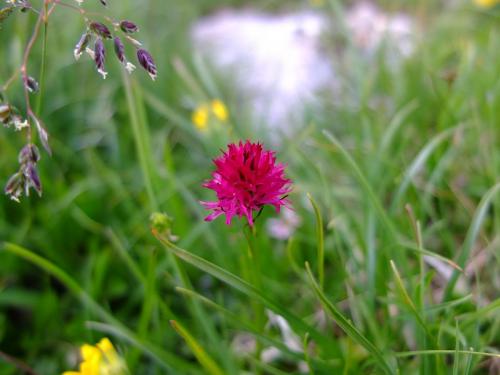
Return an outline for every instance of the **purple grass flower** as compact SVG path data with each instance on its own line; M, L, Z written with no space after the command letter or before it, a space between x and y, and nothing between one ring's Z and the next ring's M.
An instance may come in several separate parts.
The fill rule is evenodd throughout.
M100 36L105 39L111 39L112 37L111 33L107 26L99 22L92 22L89 27L93 32L99 36Z
M105 51L104 44L101 38L98 38L95 43L94 50L94 59L98 72L102 75L103 79L106 79L107 73L104 69L105 69L104 62L105 64Z
M134 23L130 21L126 20L124 20L120 22L120 26L121 30L125 33L131 34L136 32L140 30L139 29L138 26Z
M130 73L132 73L135 69L137 67L128 61L125 55L125 48L123 43L119 37L115 37L114 40L114 47L115 53L120 62L124 65L125 69Z
M143 49L138 49L137 53L137 57L140 65L147 71L153 81L156 79L157 75L157 69L153 59L149 52Z

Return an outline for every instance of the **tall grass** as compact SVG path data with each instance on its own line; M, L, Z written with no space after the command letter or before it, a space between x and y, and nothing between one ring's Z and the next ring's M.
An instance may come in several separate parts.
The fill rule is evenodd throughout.
M45 197L28 199L19 204L0 198L0 249L0 351L29 365L39 374L52 374L76 367L74 355L79 344L109 336L124 356L133 374L180 374L299 373L300 368L311 374L494 374L500 360L499 231L500 112L498 11L477 11L469 4L449 9L434 1L412 2L405 10L417 14L425 32L413 56L394 68L380 53L375 62L364 59L352 45L347 54L332 56L341 75L342 95L324 98L320 110L311 114L296 134L283 136L278 153L295 185L290 200L303 223L287 242L268 237L265 222L276 214L266 208L257 222L257 234L252 243L258 264L250 265L242 223L203 222L204 211L197 201L210 198L200 185L210 175L211 160L226 143L249 135L270 144L272 136L255 131L257 125L246 121L230 86L200 60L187 41L188 24L199 15L218 7L222 2L127 1L110 5L125 16L135 15L152 42L148 47L157 58L160 79L153 85L146 76L122 77L115 64L106 83L99 80L89 64L72 63L71 50L81 25L66 22L64 15L48 28L46 74L41 113L52 135L53 157L40 160ZM219 96L230 106L232 130L212 136L195 131L184 103ZM0 78L20 63L15 59L29 32L30 16L19 16L5 24L0 34ZM153 211L165 212L173 218L172 233L180 238L176 243L151 233L149 218ZM22 140L4 129L0 142L2 171L10 171ZM294 334L298 347L286 340L283 331L266 323L269 311L284 318ZM280 354L270 362L256 355L240 342L251 342L261 353L274 346ZM0 362L1 374L20 373L11 361ZM326 16L337 18L341 3L323 7ZM450 70L456 78L452 83L443 78ZM209 97L201 99L190 81ZM259 6L273 8L276 2L263 2Z

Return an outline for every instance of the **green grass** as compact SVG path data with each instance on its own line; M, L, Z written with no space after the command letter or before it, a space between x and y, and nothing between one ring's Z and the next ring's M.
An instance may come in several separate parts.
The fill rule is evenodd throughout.
M57 374L76 367L77 346L108 336L125 358L132 374L295 374L307 362L311 374L487 374L500 359L499 245L500 221L500 110L500 12L479 10L468 4L450 10L437 1L411 1L403 9L414 15L425 32L414 54L397 68L388 63L382 51L369 62L348 41L324 36L324 43L341 78L341 96L326 97L311 111L297 134L285 136L277 152L295 186L290 199L303 222L288 242L269 238L264 223L276 214L267 207L257 221L256 236L248 244L241 221L227 227L221 219L207 224L199 201L213 198L201 185L212 169L211 160L230 141L248 137L271 146L271 136L249 121L228 80L205 64L188 43L189 24L199 16L229 4L243 6L241 1L184 2L161 0L111 2L110 13L135 20L141 27L141 38L156 59L160 75L154 84L140 70L130 77L121 74L119 65L109 58L109 79L101 81L90 61L73 62L72 49L83 28L76 14L59 8L47 29L45 77L40 115L51 134L52 158L43 153L39 165L45 192L41 199L33 195L19 204L0 197L0 351L30 366L39 374ZM6 20L0 32L0 85L18 65L35 16L21 13ZM232 130L202 134L191 125L189 103L220 96L229 106ZM4 182L17 166L17 154L24 140L21 134L2 128L0 175ZM172 233L180 238L176 243L151 233L149 218L155 210L173 217ZM267 325L267 309L285 318L305 352L289 347L278 328ZM235 342L250 334L259 353L273 346L282 351L279 359L268 362L238 348ZM0 374L20 374L7 358L1 355ZM22 91L19 83L7 92L10 100L22 106ZM30 69L40 70L42 42L35 47ZM321 10L332 19L339 15L339 4L333 1ZM288 7L276 1L258 1L255 6L270 10ZM402 9L399 2L385 1L388 10ZM449 71L457 76L451 83L442 78ZM337 42L345 47L339 55Z

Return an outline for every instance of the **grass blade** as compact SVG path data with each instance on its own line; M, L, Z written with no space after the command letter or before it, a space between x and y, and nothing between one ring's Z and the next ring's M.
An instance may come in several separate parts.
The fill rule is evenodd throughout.
M226 319L236 324L239 328L248 332L255 336L255 338L263 342L264 344L275 347L281 351L285 355L292 359L299 361L304 360L309 363L310 369L315 368L322 371L330 372L334 371L333 363L324 361L316 357L309 357L304 351L304 354L293 350L288 347L282 342L274 338L262 334L253 323L243 319L240 315L235 314L217 303L194 291L180 287L176 287L176 291L191 298L194 298L223 315ZM309 338L309 335L306 333L305 337Z
M24 259L45 271L47 273L51 275L59 281L82 302L82 304L99 317L111 325L119 335L143 350L143 352L158 362L163 367L171 370L173 369L186 371L194 369L192 364L146 341L141 339L104 309L81 288L78 283L65 272L54 264L29 250L15 244L9 243L3 243L3 250Z
M207 354L203 348L191 334L179 323L173 320L170 322L172 326L177 332L186 342L201 365L206 370L208 374L215 375L223 375L224 373L217 365L211 357Z
M356 342L363 346L366 350L372 354L380 367L386 374L396 374L396 372L379 349L354 326L326 297L323 293L320 287L315 280L308 264L306 262L306 267L310 282L316 295L319 299L324 309L347 335Z
M405 120L413 111L417 109L419 105L417 100L415 99L408 103L404 106L396 113L384 132L383 137L381 141L380 152L381 155L385 155L391 144L393 139L399 128L403 125Z
M458 375L459 373L460 353L459 354L460 346L458 331L458 321L456 321L456 326L455 331L456 329L455 347L455 351L453 369L453 375Z
M330 347L335 345L330 339L322 334L317 330L289 311L276 303L253 286L237 276L214 264L185 250L178 247L163 237L157 235L157 239L165 246L165 248L179 258L197 268L209 274L218 279L249 297L253 299L258 300L271 310L285 318L292 326L303 334L308 332L312 338L326 347Z
M397 288L403 299L406 305L407 305L417 321L421 326L424 330L427 336L431 339L433 339L428 330L427 326L424 321L424 320L418 311L410 296L406 290L403 283L402 279L394 263L391 259L390 265L394 274Z
M406 357L424 355L450 355L450 354L454 355L458 353L461 354L466 354L472 356L480 356L496 358L500 358L500 353L482 352L478 352L470 350L443 349L439 349L437 350L427 350L400 352L394 353L395 356L399 358Z
M321 213L317 204L310 194L308 192L307 196L313 208L315 214L316 222L317 247L318 269L318 274L319 284L322 290L323 289L324 281L324 233L323 222L322 218Z
M359 167L356 162L350 154L335 137L335 136L328 131L324 130L323 133L337 149L338 148L344 158L354 173L356 178L364 191L380 219L390 234L394 237L396 236L396 230L382 206L379 199L370 185L368 181Z
M431 139L422 149L415 158L408 169L407 169L403 180L395 194L392 204L392 209L395 209L400 204L404 194L408 188L416 174L424 167L427 160L440 145L454 134L458 127L453 127L440 133Z
M463 269L457 264L453 261L443 256L432 251L428 250L424 248L418 247L410 243L402 242L400 242L399 245L402 249L410 251L437 259L449 265L459 272L463 274Z
M469 228L463 245L456 262L462 269L469 258L469 257L478 236L483 223L487 216L488 210L492 200L500 189L500 183L497 183L483 196L476 210L471 224ZM442 302L445 302L449 300L459 276L459 272L455 270L452 275L445 289Z

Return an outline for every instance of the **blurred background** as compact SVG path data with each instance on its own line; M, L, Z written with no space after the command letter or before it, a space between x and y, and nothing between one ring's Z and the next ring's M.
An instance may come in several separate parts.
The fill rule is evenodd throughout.
M107 9L96 0L85 0L83 8L117 19L130 19L141 28L136 36L155 59L159 76L154 83L140 67L128 77L106 41L108 79L102 80L88 55L75 62L72 50L86 26L81 16L71 8L58 6L50 19L47 34L47 63L40 114L51 136L52 158L43 152L39 164L44 196L34 194L18 203L0 196L0 240L30 249L69 274L99 305L141 337L182 358L193 359L167 321L177 316L217 358L226 352L213 347L188 299L173 290L179 283L175 266L150 234L149 217L153 211L165 212L174 219L173 230L181 246L239 275L244 244L239 223L227 228L222 219L206 224L200 201L214 198L201 184L210 177L211 161L228 143L241 139L259 140L277 150L278 160L287 163L287 174L294 181L293 210L278 216L271 209L263 211L260 244L266 254L262 265L270 295L302 316L312 317L317 307L287 257L287 248L301 268L316 250L314 216L305 195L309 191L322 208L326 231L326 287L333 300L350 304L353 295L368 293L366 301L349 309L362 323L377 315L381 304L389 303L386 248L395 246L355 171L324 132L332 133L352 157L394 228L409 238L413 230L403 207L408 202L421 222L426 248L455 261L482 196L500 180L500 142L500 8L479 6L466 0L350 1L320 0L213 0L193 1L147 0L109 0ZM97 318L92 309L61 282L22 259L0 251L0 351L31 365L40 374L54 374L76 367L78 344L97 341L104 335L111 336L134 374L161 374L167 371L143 352L102 327L88 325ZM445 332L455 332L454 317L486 306L499 298L498 248L500 217L497 204L487 212L454 297L473 296L442 320ZM22 53L36 21L36 14L17 12L2 23L0 31L0 85L21 65ZM249 316L246 300L209 276L187 266L186 271L194 289L242 316ZM361 324L382 344L395 351L416 349L414 326L400 319L379 327ZM461 344L480 350L498 350L500 316L485 315L481 327L464 326ZM23 133L3 128L0 138L0 179L4 184L17 167L17 155L26 140ZM201 314L216 325L217 341L237 358L227 368L247 368L239 357L242 329L227 324L209 308ZM439 302L452 268L431 258L428 262L429 300ZM153 275L154 292L169 310L154 302L146 313L144 275ZM474 373L499 374L498 360L474 358ZM23 109L22 87L18 81L6 91L9 101ZM364 373L366 354L358 352L345 373ZM300 372L300 366L292 360L268 362L284 373ZM41 61L41 42L36 43L28 68L36 77ZM407 359L403 374L418 373L417 359ZM0 361L0 374L19 374L13 364ZM456 348L453 334L442 333L442 347ZM414 259L407 260L408 283L417 277ZM127 46L127 58L135 63L133 47ZM344 356L347 343L336 333ZM380 316L391 316L383 307Z

